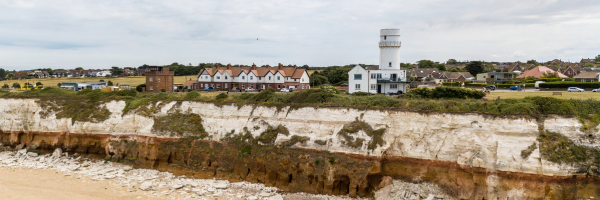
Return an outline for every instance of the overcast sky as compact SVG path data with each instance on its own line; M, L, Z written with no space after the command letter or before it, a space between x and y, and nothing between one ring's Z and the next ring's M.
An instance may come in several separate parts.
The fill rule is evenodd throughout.
M144 64L163 65L175 62L195 65L199 63L266 64L273 65L277 63L320 66L356 63L377 64L379 53L379 30L383 28L400 28L402 36L401 61L413 63L422 59L444 62L450 58L462 60L509 61L535 59L542 62L556 58L573 61L600 55L600 0L454 0L450 1L434 0L344 0L334 1L304 0L300 1L270 0L249 1L245 0L170 0L166 1L140 0L76 0L0 0L0 67L7 69L25 69L45 67L58 68L83 68L136 67Z

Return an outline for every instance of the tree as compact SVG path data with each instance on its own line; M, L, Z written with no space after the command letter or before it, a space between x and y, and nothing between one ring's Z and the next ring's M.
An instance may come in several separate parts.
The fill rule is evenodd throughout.
M0 68L0 80L2 80L6 78L7 73L4 69Z
M6 88L4 89L11 87L9 85L5 83L2 87L2 88Z
M442 71L446 71L446 69L445 64L436 64L436 68L438 68L438 70Z
M480 73L484 72L484 70L483 63L480 61L472 61L466 65L465 69L474 76Z
M594 67L594 65L590 63L588 63L583 66L585 67Z
M600 55L599 55L595 57L595 61L596 63L600 63Z
M136 91L138 92L142 92L142 87L146 87L146 84L141 84L137 86L136 87Z
M78 67L73 70L83 70L83 68L82 67Z
M113 86L113 82L109 80L107 84L109 86Z
M528 60L526 64L535 64L538 62L535 60Z
M454 59L449 59L446 63L446 64L453 65L459 63Z
M13 83L12 87L16 89L16 88L20 88L21 87L20 84L15 82L16 83Z
M417 63L420 69L421 68L435 68L436 66L436 65L433 61L429 60L421 60L417 62Z
M62 83L58 83L57 86L60 87L62 86Z
M406 69L411 69L414 67L409 63L402 63L400 64L401 68Z
M317 72L313 73L310 79L310 85L313 86L319 86L325 84L330 84L329 80L325 76L317 74L314 74Z

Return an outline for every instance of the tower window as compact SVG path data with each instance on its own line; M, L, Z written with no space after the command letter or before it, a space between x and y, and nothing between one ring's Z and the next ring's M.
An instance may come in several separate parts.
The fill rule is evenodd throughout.
M384 40L386 40L387 36L384 36Z
M392 62L389 62L389 67L392 67Z

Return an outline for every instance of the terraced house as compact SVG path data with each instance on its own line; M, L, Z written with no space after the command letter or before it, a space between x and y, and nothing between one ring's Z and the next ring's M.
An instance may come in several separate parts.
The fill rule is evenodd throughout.
M272 88L278 91L284 88L295 90L309 89L310 85L309 76L306 70L298 68L294 65L293 67L285 67L281 64L276 67L271 67L268 65L265 67L257 67L256 65L248 66L232 67L230 63L225 67L217 66L213 68L207 68L200 71L196 82L192 83L192 89L196 89L199 90L211 87L217 90L245 90L248 88L259 90L263 90L267 88Z

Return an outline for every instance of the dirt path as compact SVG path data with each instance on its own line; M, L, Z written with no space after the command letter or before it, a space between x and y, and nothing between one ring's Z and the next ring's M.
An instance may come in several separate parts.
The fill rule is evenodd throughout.
M110 185L109 180L97 181L92 181L85 177L76 175L72 176L66 176L62 173L51 170L41 169L37 170L1 167L0 170L0 193L1 199L10 200L30 200L34 199L55 200L110 200L151 199L162 199L155 197L148 196L138 190L134 192L128 192L126 187L120 188Z

